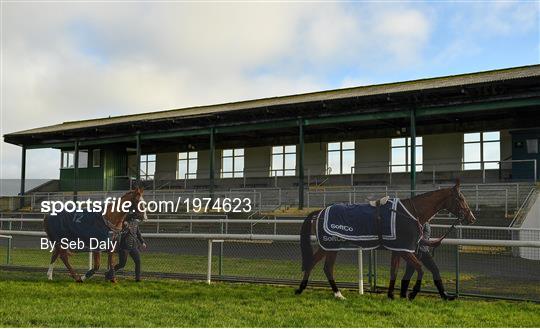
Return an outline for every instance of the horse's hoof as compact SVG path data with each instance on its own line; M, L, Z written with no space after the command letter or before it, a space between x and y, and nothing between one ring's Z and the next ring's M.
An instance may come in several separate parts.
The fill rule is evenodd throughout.
M302 292L303 291L299 289L295 289L295 295L300 295Z
M334 296L335 298L341 300L346 300L346 298L342 295L340 291L336 292L335 291Z
M109 280L111 281L109 282L113 283L117 283L118 282L116 278L113 278Z
M76 280L77 283L83 283L83 279L82 281L81 277L78 277Z
M417 294L418 293L412 292L408 295L408 299L411 301L414 300Z
M393 300L394 300L394 294L387 294L388 299Z

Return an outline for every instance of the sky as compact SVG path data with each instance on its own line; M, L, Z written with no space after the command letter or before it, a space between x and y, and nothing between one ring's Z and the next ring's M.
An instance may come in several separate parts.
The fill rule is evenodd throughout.
M373 2L269 2L251 3L229 2L106 2L2 1L1 6L1 31L0 118L1 134L69 121L177 108L388 82L392 82L540 63L540 2ZM61 154L54 150L30 150L27 154L27 179L58 178ZM20 174L20 147L2 142L0 152L0 179L18 178Z

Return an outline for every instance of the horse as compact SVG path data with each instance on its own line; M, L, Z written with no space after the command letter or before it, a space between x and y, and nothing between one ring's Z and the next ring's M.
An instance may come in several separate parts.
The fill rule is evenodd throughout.
M400 200L408 216L416 221L419 228L434 217L440 210L446 210L456 216L459 222L465 219L469 224L473 223L476 219L460 190L459 178L454 186L429 192L412 197L408 199ZM302 257L302 262L303 278L298 289L294 290L296 294L301 294L308 284L309 277L315 265L325 257L324 272L332 289L335 298L340 299L345 299L336 284L334 278L334 267L337 255L337 250L326 250L322 248L320 239L317 239L319 247L314 254L311 243L312 227L312 221L319 218L326 208L309 213L302 225L300 235L300 242ZM388 291L388 298L393 299L394 286L401 257L408 263L412 265L417 273L417 280L409 297L412 300L420 292L423 275L422 265L415 255L413 251L392 250L391 262L390 281Z
M55 215L47 215L44 220L44 229L50 242L54 242L51 258L47 274L49 280L53 279L54 264L59 256L73 279L77 282L82 282L91 277L99 270L101 258L101 251L97 249L90 251L92 253L93 265L82 277L78 275L69 262L69 256L73 254L70 249L62 247L61 240L67 236L69 240L80 239L87 240L92 233L85 232L85 236L81 238L81 233L71 230L69 225L65 225L58 221L61 219L55 217L63 215L68 216L67 220L73 223L80 223L80 218L76 218L77 214L71 216L64 211ZM93 216L85 221L92 228L97 226L101 232L108 234L112 233L110 240L115 241L122 229L123 223L129 212L134 213L139 216L144 220L147 220L146 212L139 211L139 203L144 203L143 192L143 188L135 188L122 196L119 200L120 204L123 205L130 201L131 207L127 212L121 207L116 206L111 203L106 203L105 214L97 213L89 213ZM108 255L108 271L106 276L112 283L116 282L114 270L114 249L109 247L106 251ZM59 227L69 231L60 233L56 232Z

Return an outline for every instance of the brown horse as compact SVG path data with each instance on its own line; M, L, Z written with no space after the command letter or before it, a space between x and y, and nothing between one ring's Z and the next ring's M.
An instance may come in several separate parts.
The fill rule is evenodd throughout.
M428 222L441 210L447 210L461 220L464 219L469 223L473 223L476 219L469 207L460 189L459 179L454 187L441 189L425 193L408 199L400 200L409 213L413 215L421 226ZM309 214L302 225L301 233L302 267L304 275L300 287L294 292L299 295L307 286L310 274L316 264L325 257L324 272L333 291L335 297L339 299L344 299L334 280L334 267L337 255L337 251L327 251L319 247L314 254L311 243L312 227L312 221L317 218L322 210L318 210ZM392 251L391 264L390 281L388 293L388 298L393 298L394 287L400 258L403 258L406 262L414 267L417 273L417 282L413 288L411 299L420 291L423 274L422 265L414 253L402 251Z
M93 266L83 277L79 276L69 262L69 257L73 253L68 249L60 247L60 241L56 241L55 246L52 252L51 259L47 275L49 280L52 280L53 274L54 264L59 256L71 275L77 282L82 282L92 276L100 268L101 251L92 251ZM123 223L128 213L110 203L106 207L105 215L101 216L109 231L113 232L112 240L117 240L118 235L122 228ZM130 211L136 212L146 220L146 213L139 212L139 203L144 201L142 188L137 188L128 192L120 198L121 205L129 201L131 205ZM114 270L114 250L110 249L106 251L108 255L108 272L106 277L112 282L116 282ZM50 216L46 216L44 220L44 228L50 241L53 234L51 234L48 221L50 220Z

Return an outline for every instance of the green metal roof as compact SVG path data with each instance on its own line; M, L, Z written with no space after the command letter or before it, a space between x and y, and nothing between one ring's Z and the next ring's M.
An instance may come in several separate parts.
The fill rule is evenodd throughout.
M540 65L525 66L464 74L391 83L348 88L301 94L236 102L212 105L192 107L139 114L66 122L60 124L5 134L13 137L46 133L55 133L59 132L134 122L206 116L212 114L274 106L360 97L419 91L478 84L534 77L540 77Z

